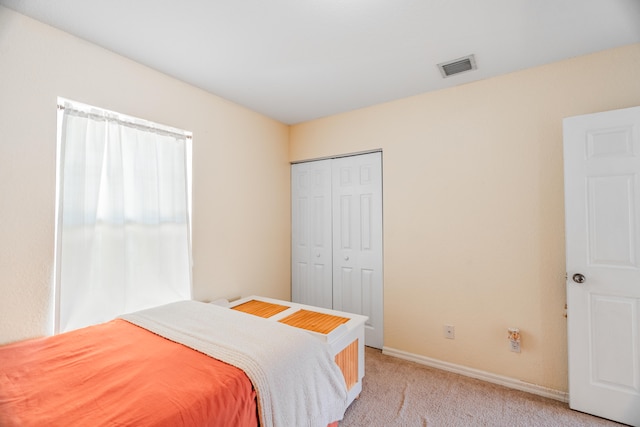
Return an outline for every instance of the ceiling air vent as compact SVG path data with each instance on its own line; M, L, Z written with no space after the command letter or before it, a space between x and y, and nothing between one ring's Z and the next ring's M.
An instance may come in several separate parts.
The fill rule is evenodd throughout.
M444 79L451 76L457 74L477 69L474 54L454 60L438 64L438 67Z

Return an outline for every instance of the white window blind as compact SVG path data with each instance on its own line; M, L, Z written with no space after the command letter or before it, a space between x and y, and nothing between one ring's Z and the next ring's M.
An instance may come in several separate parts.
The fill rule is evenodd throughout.
M58 159L56 227L56 332L62 332L109 320L121 314L191 297L191 245L190 241L191 181L191 133L63 99L59 99L58 130Z

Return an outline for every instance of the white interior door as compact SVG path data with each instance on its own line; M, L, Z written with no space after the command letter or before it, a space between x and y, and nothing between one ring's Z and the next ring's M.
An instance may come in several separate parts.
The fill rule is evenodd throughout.
M381 153L370 154L346 157L333 160L333 183L332 187L333 209L333 309L369 316L365 327L365 341L367 346L382 348L383 342L383 329L382 318L383 304L382 239L382 180Z
M565 190L566 231L569 374L569 396L571 408L631 425L640 426L640 153L640 107L569 118L564 121Z
M291 165L292 191L292 300L299 303L317 306L331 309L333 304L332 285L332 252L331 217L332 213L331 206L331 163L327 161L316 161Z

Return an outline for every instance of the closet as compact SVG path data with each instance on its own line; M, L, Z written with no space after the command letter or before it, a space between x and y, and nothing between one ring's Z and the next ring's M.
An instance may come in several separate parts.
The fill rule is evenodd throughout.
M292 298L294 302L364 315L370 317L365 326L365 341L368 346L382 348L383 338L382 183L382 152L369 153L293 164L291 168L292 242Z

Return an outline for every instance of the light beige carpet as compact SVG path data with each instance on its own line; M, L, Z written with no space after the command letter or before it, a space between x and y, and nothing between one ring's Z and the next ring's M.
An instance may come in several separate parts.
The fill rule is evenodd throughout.
M475 426L560 426L564 427L603 426L621 426L616 423L571 410L565 403L421 365L382 354L379 350L366 348L365 365L365 375L362 394L348 409L339 427L390 426L470 427Z

